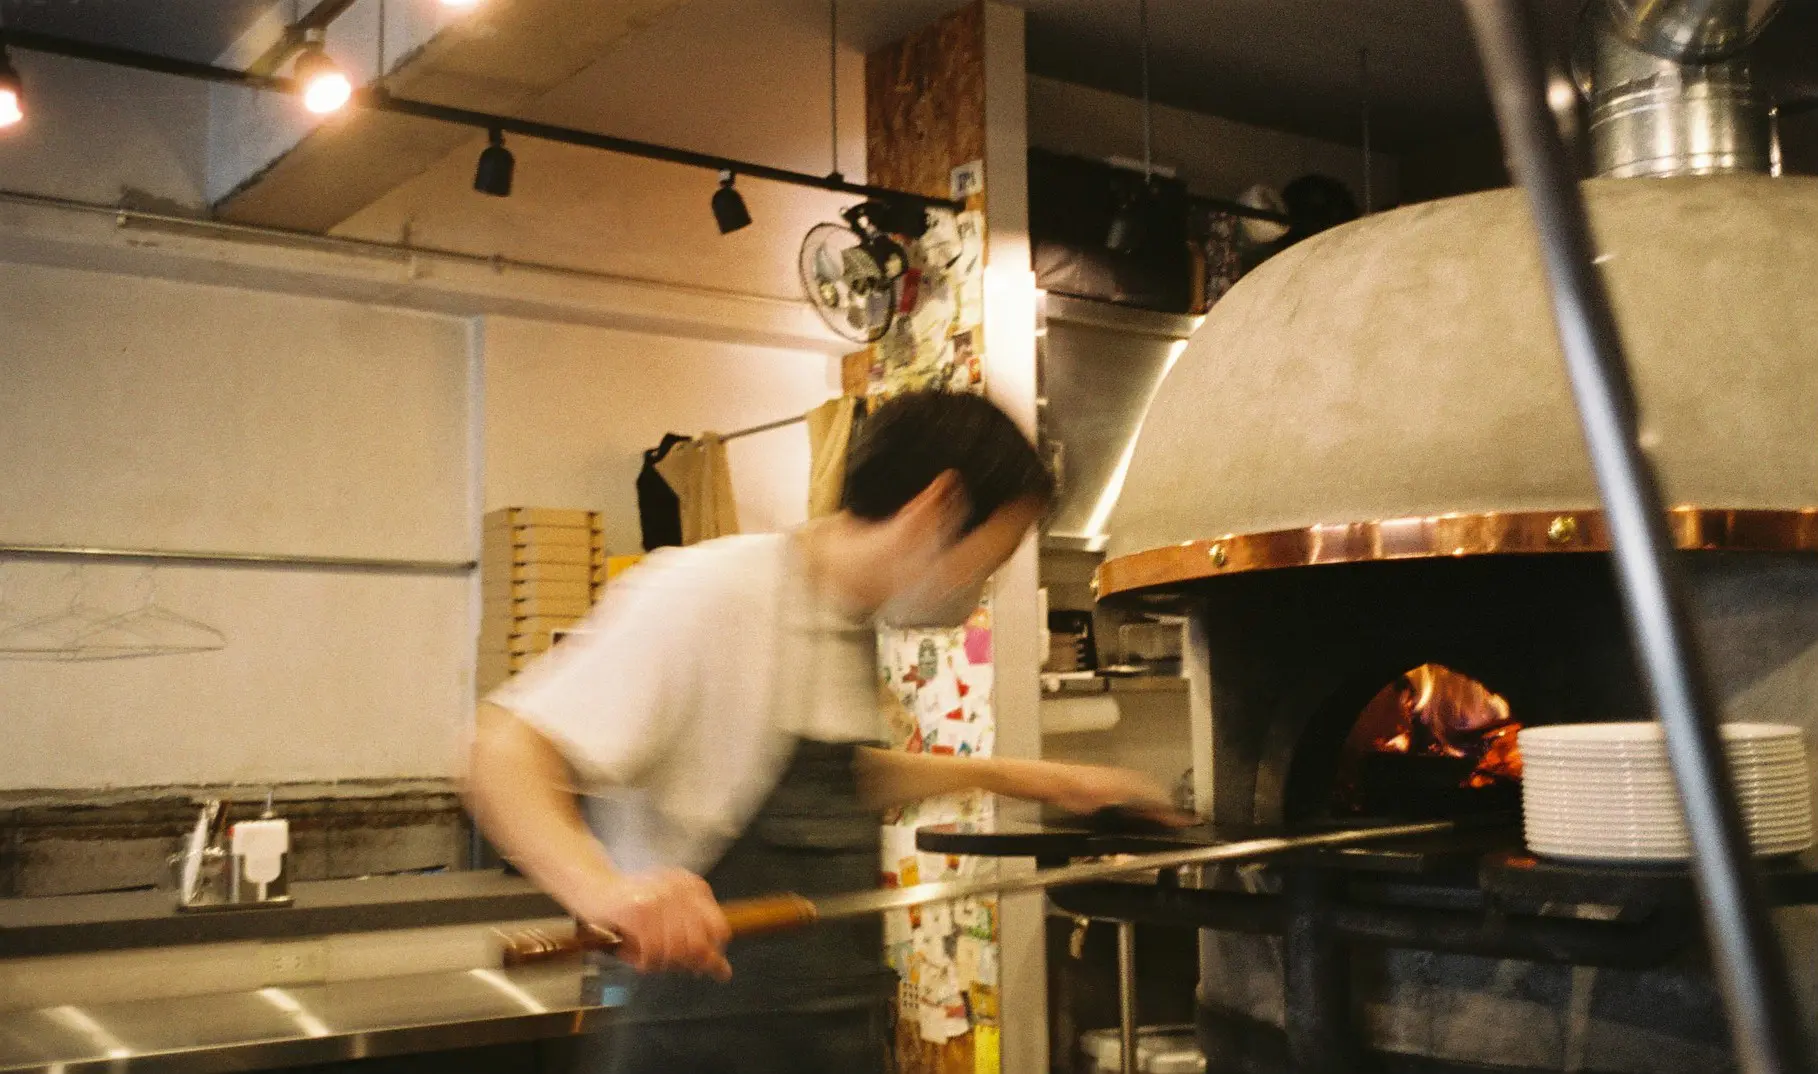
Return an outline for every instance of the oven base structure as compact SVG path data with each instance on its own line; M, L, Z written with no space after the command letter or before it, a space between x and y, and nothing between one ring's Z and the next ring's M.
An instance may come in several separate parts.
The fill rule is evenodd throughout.
M1585 1046L1562 1042L1558 1062L1515 1064L1382 1047L1381 1038L1397 1036L1392 1023L1419 1022L1419 1012L1397 1010L1383 988L1397 959L1464 974L1531 975L1528 987L1546 988L1547 979L1578 994L1579 1033L1587 1033L1597 971L1623 975L1622 994L1652 975L1667 983L1643 992L1659 995L1690 990L1697 1021L1679 1042L1658 1041L1669 1068L1728 1068L1692 878L1684 867L1571 864L1539 860L1519 849L1519 837L1508 825L1485 822L1464 831L1370 846L1294 853L1218 875L1157 874L1151 882L1102 882L1049 889L1050 902L1060 912L1086 919L1191 928L1218 940L1240 938L1274 970L1250 978L1267 977L1277 993L1274 1004L1237 1005L1200 987L1197 1026L1211 1074L1589 1070ZM1043 868L1080 859L1209 845L1265 834L1256 828L1215 830L1206 826L1168 834L1108 834L1052 828L973 833L934 827L917 834L923 852L963 855L1034 857ZM1769 900L1777 906L1818 905L1818 853L1766 863ZM1465 1051L1494 1052L1489 1040Z

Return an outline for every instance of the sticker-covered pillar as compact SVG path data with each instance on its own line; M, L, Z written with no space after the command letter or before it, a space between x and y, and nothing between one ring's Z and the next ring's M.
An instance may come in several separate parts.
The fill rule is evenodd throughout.
M988 0L958 10L867 57L867 180L875 185L966 201L965 213L938 215L931 232L910 250L914 280L891 331L868 351L867 389L875 396L934 386L987 393L1034 434L1036 414L1035 338L1037 305L1027 239L1026 98L1022 11ZM1048 1069L1042 899L1035 895L901 914L887 925L888 958L902 977L896 1034L899 1069L906 1074L975 1074ZM960 754L1038 756L1039 620L1035 545L1032 539L1002 569L985 604L962 631L884 633L879 675L896 701L893 743L903 749ZM930 823L994 826L998 807L986 798L934 800L903 811L886 829L885 882L906 884L996 867L990 862L916 853L912 831Z

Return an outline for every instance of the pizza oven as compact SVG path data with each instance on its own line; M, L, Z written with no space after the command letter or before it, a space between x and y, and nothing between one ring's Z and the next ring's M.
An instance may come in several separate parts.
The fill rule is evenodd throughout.
M1200 928L1199 1029L1212 1071L1404 1069L1647 1072L1734 1067L1690 882L1682 870L1552 862L1525 853L1518 823L1521 725L1651 718L1609 562L1609 538L1556 343L1534 239L1519 191L1497 191L1383 213L1304 241L1251 273L1219 303L1158 392L1132 456L1097 585L1101 602L1188 619L1196 797L1216 831L1317 827L1361 818L1448 817L1471 821L1449 836L1282 859L1170 886L1106 885L1054 894L1065 910ZM1728 175L1589 182L1584 188L1637 385L1645 438L1672 504L1672 532L1694 582L1695 620L1730 718L1818 726L1818 309L1808 291L1818 267L1818 180ZM1780 859L1767 868L1791 962L1808 992L1818 971L1818 862Z

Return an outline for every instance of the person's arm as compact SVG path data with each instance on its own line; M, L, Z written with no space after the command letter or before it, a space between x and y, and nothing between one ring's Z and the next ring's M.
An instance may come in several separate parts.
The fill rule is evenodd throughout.
M464 794L477 824L502 854L581 921L616 933L624 939L618 955L639 970L682 969L726 978L731 972L723 952L729 934L724 916L704 880L682 869L668 869L636 874L621 873L588 828L575 802L573 772L554 742L497 704L480 704Z
M860 753L860 773L867 804L885 810L929 797L973 790L1044 803L1073 814L1084 815L1106 807L1121 807L1169 821L1188 822L1173 806L1166 792L1139 773L1118 768L1010 758L956 757L867 748Z

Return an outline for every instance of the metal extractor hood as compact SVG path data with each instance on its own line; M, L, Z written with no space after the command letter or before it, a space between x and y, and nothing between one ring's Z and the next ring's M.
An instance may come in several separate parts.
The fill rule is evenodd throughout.
M1109 519L1123 485L1138 434L1155 393L1203 318L1152 312L1103 302L1049 294L1044 297L1042 327L1038 329L1041 387L1041 438L1059 477L1060 496L1044 530L1044 545L1099 551L1107 540Z

